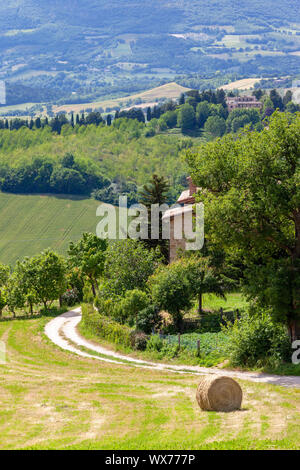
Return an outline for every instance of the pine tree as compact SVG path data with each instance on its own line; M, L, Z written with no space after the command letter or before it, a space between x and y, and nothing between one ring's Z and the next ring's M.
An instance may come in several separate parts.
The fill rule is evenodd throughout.
M111 126L112 118L113 117L109 114L108 114L106 119L107 123L107 126Z
M162 212L159 213L159 239L151 239L151 207L153 204L157 204L161 205L167 202L167 193L169 189L169 183L164 177L160 177L154 174L151 179L149 183L144 185L139 194L139 203L145 205L148 210L148 240L144 241L148 247L153 248L159 247L162 254L167 261L168 255L168 240L162 239Z
M71 117L71 126L74 127L74 115L72 112Z

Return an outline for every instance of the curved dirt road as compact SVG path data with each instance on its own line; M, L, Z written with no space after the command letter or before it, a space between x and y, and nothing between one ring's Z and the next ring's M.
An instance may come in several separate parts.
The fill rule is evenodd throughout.
M180 373L201 375L214 374L233 377L254 382L268 383L288 387L300 387L300 376L282 376L252 372L241 372L215 368L207 368L198 366L176 365L157 363L136 359L107 349L84 338L77 332L77 326L81 320L81 308L79 308L69 311L51 320L45 327L45 333L52 342L61 348L81 356L95 359L101 361L136 367ZM89 349L89 353L85 351L79 348Z

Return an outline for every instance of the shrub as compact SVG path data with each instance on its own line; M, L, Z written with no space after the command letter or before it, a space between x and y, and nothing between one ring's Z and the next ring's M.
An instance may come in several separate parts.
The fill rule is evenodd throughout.
M229 324L225 329L229 335L229 345L228 352L232 365L239 366L260 367L266 365L277 365L282 362L291 358L291 345L286 331L282 325L274 324L268 314L264 313L260 316L247 313L242 316L240 320L236 320L233 324Z
M105 317L99 313L95 311L92 305L88 304L82 304L82 320L84 325L89 331L98 336L105 339L118 345L122 345L126 347L131 347L131 337L132 329L124 325L121 325L109 318Z
M164 346L164 341L157 335L152 335L148 341L147 344L147 350L150 351L155 351L160 352Z
M98 296L97 296L94 303L98 310L100 314L105 316L115 318L113 319L117 320L115 312L116 312L116 305L114 300L112 299L108 299Z
M145 130L144 136L145 134L145 137L150 138L148 137L153 137L155 134L155 130L153 128L149 127Z
M77 289L75 288L71 289L69 289L61 296L62 302L64 305L71 306L75 305L79 300L79 293Z
M139 312L137 318L137 328L145 333L149 334L151 333L153 328L160 328L162 321L162 319L159 313L159 309L156 305L151 304Z
M120 302L118 309L119 314L124 321L128 321L132 325L135 323L137 327L138 319L138 315L140 311L146 308L149 303L149 299L148 295L144 292L138 289L133 289L125 292L125 296Z
M180 349L178 344L168 344L168 342L164 340L158 335L153 335L148 339L146 350L150 352L155 353L155 357L158 359L172 359L178 357L181 353L185 358L187 352L184 348Z
M94 299L93 292L92 294L92 289L90 284L86 283L83 288L83 301L87 303L92 303Z
M135 331L133 332L132 332L130 337L131 341L131 347L134 349L143 351L146 349L147 345L147 341L148 337L145 333L139 331Z
M172 315L174 323L178 329L180 329L182 318L182 311L189 308L191 304L191 299L190 284L187 275L187 271L181 260L179 260L167 266L160 266L153 275L149 278L148 282L153 302L162 310L166 310Z

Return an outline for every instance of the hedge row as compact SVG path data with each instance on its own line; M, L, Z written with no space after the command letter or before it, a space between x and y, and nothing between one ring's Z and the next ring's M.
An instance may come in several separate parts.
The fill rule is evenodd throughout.
M82 304L82 321L84 325L89 331L106 340L118 345L122 345L127 347L131 347L131 334L133 330L127 326L118 323L114 321L107 317L105 317L98 312L94 310L93 306L89 304Z

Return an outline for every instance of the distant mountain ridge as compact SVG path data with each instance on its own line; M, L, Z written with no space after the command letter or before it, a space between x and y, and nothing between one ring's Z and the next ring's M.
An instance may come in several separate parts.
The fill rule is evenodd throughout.
M6 19L1 26L2 30L19 27L36 27L55 22L66 24L70 26L91 27L103 27L121 25L128 21L133 31L136 32L142 21L146 32L153 28L153 19L169 28L180 27L180 23L184 23L188 19L190 24L198 24L200 19L202 24L221 24L225 19L228 24L234 24L244 18L251 18L254 22L279 20L283 25L283 21L298 21L300 16L300 5L299 0L266 0L262 2L258 0L213 0L209 1L205 0L112 0L53 0L49 1L43 0L8 0L0 5L1 20Z
M54 102L58 104L78 98L83 102L116 93L126 94L154 87L173 80L175 76L198 73L205 77L215 73L236 74L242 77L257 75L271 76L300 73L300 0L195 0L8 0L0 3L0 78L14 84L9 94L9 103L36 102Z

